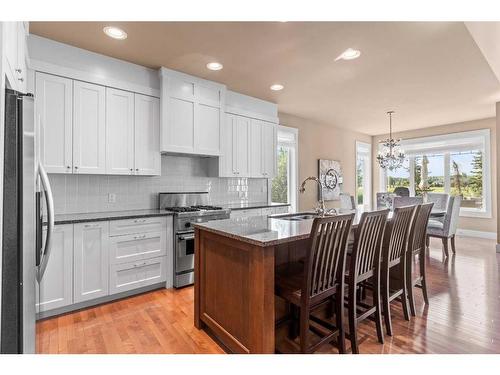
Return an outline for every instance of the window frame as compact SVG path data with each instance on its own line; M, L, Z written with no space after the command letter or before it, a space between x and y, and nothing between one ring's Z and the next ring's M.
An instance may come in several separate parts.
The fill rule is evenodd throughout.
M289 148L288 183L288 204L290 204L291 210L295 213L298 209L298 157L298 140L299 132L297 128L289 127L281 125L277 125L277 138L275 150L276 157L277 155L277 151L280 146L285 146ZM289 133L294 140L279 141L279 132ZM272 204L272 180L271 177L268 181L268 202Z
M372 172L371 168L372 164L372 144L360 141L356 141L355 144L355 191L354 195L356 204L357 207L361 206L366 208L371 209L372 205ZM357 168L358 158L358 154L362 154L367 157L367 161L365 161L365 173L368 175L363 177L364 184L363 189L363 204L359 206L357 202L358 182Z
M483 152L483 177L482 192L484 204L482 209L478 209L465 207L461 207L460 212L460 217L492 218L491 193L492 188L491 175L491 133L490 129L476 130L439 135L408 139L401 142L402 149L406 151L406 147L410 148L411 152L408 156L410 159L410 191L414 196L415 190L414 176L415 158L415 154L419 152L419 147L422 149L421 154L432 152L422 146L432 144L438 145L435 152L442 152L444 156L444 185L445 192L449 194L451 190L451 185L449 179L450 173L449 169L450 161L450 154L456 151L457 148L467 148L470 141L470 151L479 150ZM379 184L381 191L387 191L387 171L379 166ZM451 144L446 151L446 143ZM377 149L381 150L382 146L380 143Z

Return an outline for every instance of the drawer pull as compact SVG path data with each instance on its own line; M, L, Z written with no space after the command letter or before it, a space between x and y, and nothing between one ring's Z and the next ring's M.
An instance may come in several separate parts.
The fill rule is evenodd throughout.
M134 236L134 239L143 239L147 237L147 235L145 234L142 235Z
M146 219L136 219L135 218L134 223L142 223L146 222Z
M100 226L99 224L85 224L84 227L87 228L96 228Z

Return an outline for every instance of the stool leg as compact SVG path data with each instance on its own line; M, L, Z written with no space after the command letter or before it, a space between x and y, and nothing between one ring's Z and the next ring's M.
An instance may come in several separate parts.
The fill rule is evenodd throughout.
M357 330L356 307L356 287L352 287L354 288L349 288L348 304L349 326L349 336L351 343L351 349L353 354L359 354L359 349L357 341Z
M390 336L392 336L392 327L390 307L389 298L389 276L387 270L383 270L381 290L382 290L383 311L385 324L387 333Z
M412 252L410 250L408 253L406 268L406 281L405 279L406 286L408 293L408 298L410 306L410 311L412 316L416 316L416 311L415 307L413 282L412 271L412 265L414 260L414 256ZM419 252L419 259L421 256L421 252Z

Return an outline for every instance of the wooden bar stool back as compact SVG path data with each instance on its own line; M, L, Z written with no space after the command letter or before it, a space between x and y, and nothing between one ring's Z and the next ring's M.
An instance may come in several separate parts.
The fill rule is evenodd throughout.
M321 345L332 342L336 337L338 348L341 353L345 351L343 322L343 294L345 271L345 262L348 238L354 217L354 213L350 214L317 218L313 222L309 241L310 249L303 262L297 262L289 265L281 272L277 271L276 280L276 294L284 299L293 306L299 309L299 345L293 341L289 343L302 353L311 353L317 350ZM334 311L336 316L336 325L312 315L312 310L326 301L331 301L336 292L341 295L335 299Z
M372 212L366 212L362 214L358 227L355 232L355 238L350 260L348 278L348 295L347 302L349 322L349 338L351 342L351 348L353 353L359 353L359 349L357 339L357 327L359 322L369 317L374 316L379 341L383 343L382 323L380 297L380 264L381 248L389 210L386 209ZM373 278L373 305L367 305L357 300L358 287L369 278ZM361 314L357 315L359 309Z
M384 315L385 324L388 335L392 336L392 328L390 306L390 302L398 298L401 301L405 319L409 321L409 308L408 295L406 285L406 257L410 238L413 238L413 234L415 226L415 219L421 206L407 206L395 208L392 219L388 225L385 235L382 256L381 284ZM393 268L394 272L390 273Z
M411 314L414 316L416 315L413 287L417 287L422 289L425 304L429 304L427 291L426 268L426 261L425 257L426 251L426 236L427 228L430 216L434 203L427 203L421 205L415 220L415 227L413 239L410 239L412 245L411 249L407 253L406 269L408 297L409 301ZM412 266L415 254L418 256L419 272L417 277L412 276Z

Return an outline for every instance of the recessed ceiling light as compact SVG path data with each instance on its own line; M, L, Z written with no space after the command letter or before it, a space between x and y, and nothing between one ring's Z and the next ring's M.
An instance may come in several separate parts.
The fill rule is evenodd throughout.
M344 60L352 60L358 58L361 54L362 53L358 50L350 48L348 48L340 55L334 60L337 61L341 59Z
M117 27L111 26L107 26L103 28L103 32L110 37L116 39L123 40L127 38L127 33L123 30Z
M217 71L222 69L223 67L224 66L220 63L216 62L211 62L206 65L206 67L210 70Z
M283 85L279 84L274 84L270 86L270 89L274 91L279 91L283 89L284 87Z

